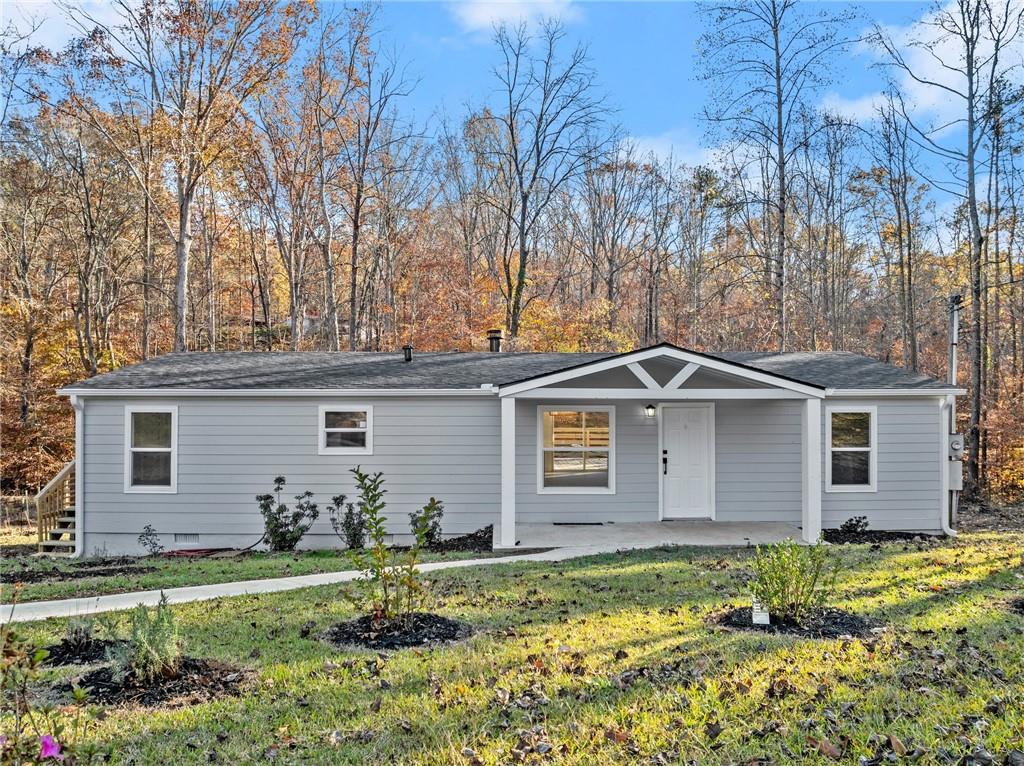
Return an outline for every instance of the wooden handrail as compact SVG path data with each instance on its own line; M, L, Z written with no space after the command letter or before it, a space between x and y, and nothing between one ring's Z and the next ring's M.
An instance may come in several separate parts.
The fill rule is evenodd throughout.
M51 530L57 527L58 519L65 514L66 510L75 506L75 462L71 461L65 464L62 468L35 497L35 502L37 510L37 538L40 545Z

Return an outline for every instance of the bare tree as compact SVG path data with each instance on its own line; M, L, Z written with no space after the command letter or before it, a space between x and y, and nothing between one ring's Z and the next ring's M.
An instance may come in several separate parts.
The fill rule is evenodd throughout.
M986 300L984 250L986 237L982 229L978 187L979 174L992 167L983 150L996 124L994 104L1000 82L1011 78L1011 70L1021 62L1003 59L1007 48L1019 36L1024 18L1024 8L1012 0L956 0L950 4L937 6L927 19L918 24L917 36L904 45L896 43L883 28L877 28L871 38L886 54L893 70L916 84L938 92L955 103L960 114L951 121L944 119L929 121L913 114L913 106L900 97L899 105L910 126L915 143L945 161L951 178L938 182L964 201L970 233L969 250L971 309L971 395L967 471L970 488L976 492L980 487L980 450L982 438L982 404L984 397L983 307ZM921 71L908 60L905 45L923 51L939 65L940 77ZM954 126L962 127L962 132L949 130Z
M759 173L760 181L747 184L744 205L758 220L755 227L762 231L750 239L764 262L763 275L770 292L775 324L775 346L784 351L788 341L786 299L789 235L788 215L793 204L789 164L805 139L800 121L810 105L812 94L827 82L828 62L846 43L841 31L850 16L823 11L807 14L799 12L797 0L726 0L707 7L712 30L701 38L700 49L704 78L714 83L715 93L704 113L713 132L734 144L730 155L740 178Z
M531 299L526 292L539 235L537 226L561 190L579 175L595 148L591 139L603 121L606 110L601 99L595 95L594 78L584 47L576 47L564 62L559 56L565 34L561 24L551 21L543 25L535 41L524 23L513 29L499 27L494 37L502 58L494 73L500 85L500 103L494 112L484 111L478 119L495 124L494 139L488 146L499 177L507 182L496 201L512 203L501 207L514 247L502 252L501 275L502 291L506 306L506 329L513 342L519 333L522 314Z

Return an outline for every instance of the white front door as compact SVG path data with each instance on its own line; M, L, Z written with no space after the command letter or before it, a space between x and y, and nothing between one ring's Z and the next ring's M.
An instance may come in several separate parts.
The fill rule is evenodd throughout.
M714 421L712 404L688 404L662 407L662 445L663 517L667 519L682 518L712 518L714 514L713 503Z

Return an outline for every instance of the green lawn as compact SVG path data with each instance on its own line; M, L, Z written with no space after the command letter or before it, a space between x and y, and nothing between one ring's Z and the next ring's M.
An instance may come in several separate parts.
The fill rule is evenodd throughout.
M25 578L18 597L19 602L84 597L124 592L248 580L315 574L352 569L352 564L344 551L325 550L288 553L253 553L235 558L208 558L196 559L149 557L115 561L75 560L66 558L23 556L17 558L4 556L0 561L0 571L14 579ZM422 561L445 561L508 555L503 552L457 552L441 553L425 551L422 555ZM112 566L126 568L125 572L81 577L96 568L105 569ZM0 585L7 602L11 584ZM41 573L46 573L45 581L31 581Z
M939 546L835 546L843 565L835 605L880 619L892 627L874 640L818 640L725 631L706 625L705 617L723 604L744 602L750 552L720 549L674 549L601 556L555 564L518 563L437 573L437 612L472 622L478 633L460 645L389 653L341 651L299 634L304 622L315 621L317 631L353 614L334 586L174 607L191 655L235 661L253 669L256 680L247 696L179 708L109 709L98 736L115 744L120 763L162 763L485 764L825 763L832 748L845 749L841 763L873 756L881 739L907 753L899 762L952 763L981 747L1001 763L1012 749L1024 750L1024 617L1007 610L1006 601L1024 594L1024 535L972 534ZM60 636L65 623L55 620L25 626L31 636L45 643ZM524 744L547 753L522 753ZM48 671L63 678L77 671Z

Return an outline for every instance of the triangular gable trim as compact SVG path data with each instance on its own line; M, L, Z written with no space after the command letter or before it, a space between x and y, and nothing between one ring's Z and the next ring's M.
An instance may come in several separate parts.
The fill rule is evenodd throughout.
M796 392L813 398L825 398L825 389L819 386L765 371L710 355L681 348L669 343L662 343L657 345L620 354L603 359L572 365L557 371L542 374L499 385L499 396L509 396L618 367L628 367L648 359L667 358L688 363L679 374L687 376L701 367L733 375L740 378ZM663 387L645 389L652 393L675 390L685 377L676 382Z

